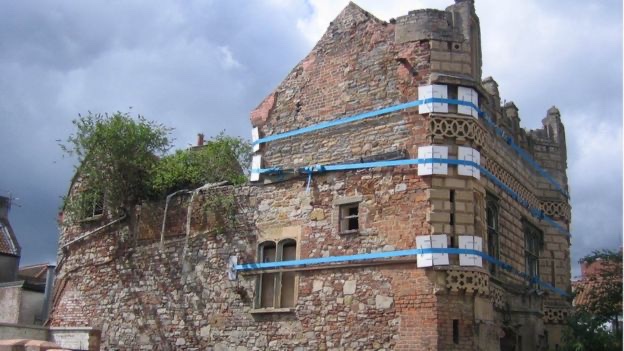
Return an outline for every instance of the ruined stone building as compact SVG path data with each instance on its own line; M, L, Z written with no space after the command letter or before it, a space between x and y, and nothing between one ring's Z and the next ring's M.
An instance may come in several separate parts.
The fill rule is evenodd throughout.
M103 347L109 349L326 350L546 350L560 343L561 327L569 307L570 270L569 247L570 208L567 192L565 131L557 108L546 110L542 129L529 131L520 127L519 109L511 102L502 105L495 80L482 77L480 30L472 1L457 1L445 10L417 10L385 23L351 2L336 18L314 48L251 114L255 150L249 183L241 187L211 184L193 193L173 195L166 211L164 202L142 204L135 213L116 218L103 210L78 224L64 226L61 231L57 282L50 322L51 326L82 326L101 330ZM233 199L227 215L213 204L222 198Z

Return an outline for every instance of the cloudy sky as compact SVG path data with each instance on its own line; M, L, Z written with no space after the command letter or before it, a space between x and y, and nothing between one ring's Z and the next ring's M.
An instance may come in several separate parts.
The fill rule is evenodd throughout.
M308 52L347 2L334 0L178 1L95 1L3 1L0 10L0 194L16 197L10 218L22 246L22 265L55 260L57 236L56 214L73 172L72 161L63 157L56 140L65 138L72 132L71 122L79 113L131 111L173 127L177 147L184 147L194 142L198 131L210 136L220 132L249 137L249 113ZM481 20L484 76L493 76L499 83L502 98L517 103L524 128L537 129L548 108L555 104L561 111L567 134L569 174L573 209L573 260L597 248L618 248L622 242L622 2L618 0L536 0L516 1L476 0L476 8ZM384 21L406 14L409 10L428 7L442 9L453 0L366 1L356 3Z

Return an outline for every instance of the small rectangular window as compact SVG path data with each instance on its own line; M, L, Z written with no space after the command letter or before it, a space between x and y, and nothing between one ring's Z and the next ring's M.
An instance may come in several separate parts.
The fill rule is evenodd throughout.
M359 203L353 203L349 204L341 205L339 210L340 220L340 233L353 233L359 231Z
M494 197L492 195L488 194L486 201L486 212L487 232L487 236L488 254L496 259L500 259L499 242L499 207L498 200ZM491 274L496 274L496 265L489 263L489 269Z
M452 334L454 344L459 344L459 320L455 319L454 321L453 319L453 336Z
M450 190L450 199L451 207L449 219L449 224L451 225L455 225L455 190Z
M448 98L453 100L458 99L458 86L453 85L449 85L448 88ZM458 111L458 105L450 104L448 106L448 113L457 113Z

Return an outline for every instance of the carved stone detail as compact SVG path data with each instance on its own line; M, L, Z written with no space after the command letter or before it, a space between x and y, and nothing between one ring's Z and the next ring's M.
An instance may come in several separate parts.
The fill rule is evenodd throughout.
M434 139L445 138L452 138L472 140L478 147L484 147L486 142L486 133L473 118L451 117L447 117L431 116L429 122L429 126L428 135Z
M543 319L545 323L552 324L561 324L565 323L570 313L570 310L566 308L546 307L544 309L544 314Z
M503 183L513 190L515 192L522 198L528 202L530 206L535 208L539 208L539 201L535 195L526 187L520 182L510 173L501 166L496 162L488 158L486 162L484 167L489 171Z
M454 292L464 291L470 294L477 292L481 295L487 295L489 292L489 277L486 273L474 271L452 270L448 270L446 273L446 287Z
M563 219L569 222L571 217L571 210L570 205L564 202L556 201L540 201L539 208L547 215L556 219Z
M490 296L495 309L499 309L500 310L504 309L505 305L505 292L503 289L492 284L491 286L490 284Z

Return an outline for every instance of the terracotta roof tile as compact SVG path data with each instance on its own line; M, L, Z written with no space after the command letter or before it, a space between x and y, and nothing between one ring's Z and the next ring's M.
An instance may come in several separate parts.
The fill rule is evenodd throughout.
M20 255L20 250L19 245L14 237L12 229L7 221L0 219L0 254L6 254L18 256Z
M20 279L35 283L45 283L46 279L48 263L42 263L38 264L20 267L18 272L18 276Z

